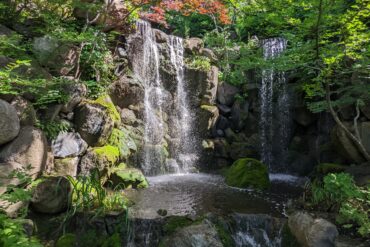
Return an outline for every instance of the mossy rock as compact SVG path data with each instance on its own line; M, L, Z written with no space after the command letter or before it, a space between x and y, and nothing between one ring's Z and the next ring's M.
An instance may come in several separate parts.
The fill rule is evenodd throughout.
M177 229L185 227L190 225L194 223L192 220L185 216L170 216L172 217L168 217L166 222L164 226L163 225L163 230L166 236L173 234Z
M124 188L147 188L149 185L147 180L143 174L139 169L133 168L127 168L126 164L122 163L115 168L111 171L109 182L110 180L110 185L114 187L118 187L120 186Z
M72 247L76 246L76 235L71 233L67 233L59 238L55 246L58 247Z
M325 175L329 173L337 173L344 172L348 167L343 165L332 163L320 163L320 164L316 166L316 172L317 172L321 174Z
M82 158L80 164L80 175L88 175L95 171L99 171L100 175L104 175L118 163L120 153L118 148L114 146L108 145L107 146L91 148L88 149L86 154Z
M112 133L108 140L108 144L112 146L114 146L118 148L120 153L120 159L122 160L126 160L128 159L132 152L137 150L137 147L135 143L132 139L125 131L118 129L114 128L116 129L113 129Z
M96 103L101 105L105 107L106 108L109 115L114 122L117 127L121 122L121 118L120 115L112 101L109 95L105 94L107 95L103 95L96 99L93 103Z
M236 160L226 173L226 183L230 186L241 188L250 188L250 187L258 189L267 189L270 185L267 166L261 162L255 159L247 158Z
M93 148L93 152L97 155L98 158L103 159L107 161L112 165L114 165L119 159L119 157L120 153L118 148L114 146L110 145L105 145L107 146Z

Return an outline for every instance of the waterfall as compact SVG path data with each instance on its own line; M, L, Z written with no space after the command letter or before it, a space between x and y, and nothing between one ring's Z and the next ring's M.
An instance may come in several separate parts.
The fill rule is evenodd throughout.
M150 23L143 21L138 21L136 35L139 35L142 41L141 55L133 64L133 72L135 76L143 85L145 89L144 98L144 141L142 153L142 162L141 167L145 175L154 175L168 173L180 173L189 172L194 165L197 158L196 152L194 150L194 140L193 123L194 119L190 106L186 83L184 76L184 52L183 41L181 38L169 35L166 42L160 44L156 42L156 35L155 30L151 28ZM163 71L170 74L171 79L162 75ZM171 86L175 83L175 87Z
M270 172L285 172L286 170L284 166L289 141L291 120L290 111L290 99L287 88L286 80L286 76L284 72L277 71L272 68L262 70L262 78L260 90L260 125L261 157L262 161L269 166ZM286 49L287 41L282 38L271 38L263 41L263 52L265 60L274 59Z
M181 167L181 172L187 172L191 170L194 166L195 162L197 161L198 157L194 148L194 136L193 127L194 117L191 111L190 106L189 98L187 94L185 82L184 77L184 71L185 67L184 60L184 52L183 41L181 38L173 36L169 36L170 59L172 64L175 69L176 73L176 77L177 85L175 101L175 109L174 113L176 124L175 123L176 130L174 131L175 135L175 138L179 140L179 144L177 153L175 154L176 160L180 163Z

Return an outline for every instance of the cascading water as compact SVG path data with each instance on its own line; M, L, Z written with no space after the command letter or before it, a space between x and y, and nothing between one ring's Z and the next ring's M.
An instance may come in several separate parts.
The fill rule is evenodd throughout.
M261 158L263 162L269 166L269 170L274 173L279 172L286 172L284 165L286 157L286 153L289 142L290 128L291 119L290 114L290 100L287 88L285 72L277 71L271 68L262 71L262 79L260 91L261 108L260 119ZM287 41L282 38L271 38L263 41L263 47L264 59L274 59L286 49Z
M169 36L170 59L172 64L175 69L176 73L177 89L176 91L174 116L176 124L175 125L176 129L174 132L177 140L182 144L178 146L178 150L175 156L177 161L180 162L181 172L186 172L190 171L193 167L198 158L196 151L194 149L194 138L193 125L194 117L191 111L189 102L189 98L187 94L185 82L184 77L184 71L185 67L184 62L184 52L183 41L181 38L173 36Z
M184 77L184 52L183 41L180 37L169 36L164 44L157 44L155 31L151 28L150 23L140 20L137 24L137 35L140 35L142 42L141 52L142 56L134 63L133 70L134 74L143 85L145 89L144 104L144 141L141 166L145 175L154 175L168 173L180 173L189 172L194 165L197 158L196 152L194 148L193 117L190 107L186 84ZM170 87L164 82L161 74L163 70L172 70L165 72L173 73L174 80L171 84L177 83L175 87ZM171 68L165 68L161 67L164 63ZM170 63L162 60L167 59L167 55Z

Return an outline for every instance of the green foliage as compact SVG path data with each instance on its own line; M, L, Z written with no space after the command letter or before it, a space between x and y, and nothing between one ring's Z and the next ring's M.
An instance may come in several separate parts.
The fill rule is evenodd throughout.
M42 130L45 134L48 139L51 140L55 139L59 134L61 132L67 132L71 130L71 126L66 122L62 121L38 121L36 124L36 126Z
M192 220L184 216L173 216L168 218L167 219L165 226L164 224L163 231L164 231L166 235L170 235L174 233L177 229L185 227L190 225L194 223Z
M195 55L185 59L185 62L188 67L192 69L203 71L209 71L211 67L211 63L209 58L202 56L195 56Z
M21 221L8 218L7 216L1 213L0 214L0 246L5 247L12 247L16 246L29 247L40 247L44 246L40 244L39 241L34 238L30 238L25 234L23 226Z
M352 176L346 173L335 174L331 173L324 177L323 184L317 182L312 185L312 196L311 200L313 205L323 207L334 211L338 214L337 218L337 222L341 224L345 228L355 228L360 235L364 237L370 236L370 187L362 188L355 185Z

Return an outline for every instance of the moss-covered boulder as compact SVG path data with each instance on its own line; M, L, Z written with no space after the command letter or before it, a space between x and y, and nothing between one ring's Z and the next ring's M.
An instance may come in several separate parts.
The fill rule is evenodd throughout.
M71 233L67 233L67 234L62 235L58 240L55 246L58 247L72 247L76 246L76 240L77 242L76 235Z
M118 148L110 145L105 146L101 147L90 148L81 160L80 167L80 175L86 175L90 174L94 169L102 173L106 173L110 169L114 167L118 163L120 153Z
M109 95L103 95L101 96L93 102L101 105L105 107L110 117L114 122L117 127L121 122L121 119L120 114L117 110L111 99Z
M109 180L109 184L114 187L120 186L123 188L145 188L149 186L147 179L145 177L141 171L135 168L127 168L127 166L123 163L122 163L117 167L112 169Z
M316 172L317 172L321 174L325 175L329 173L336 173L343 172L349 167L343 165L332 163L320 163L320 164L316 166Z
M236 160L233 164L226 172L226 183L230 186L241 188L247 188L251 187L259 189L265 189L269 187L270 183L268 173L268 169L266 165L255 159L247 158Z
M114 128L116 129L113 129L112 133L108 140L108 144L116 147L119 149L120 157L121 160L127 160L131 153L137 150L137 147L134 140L132 139L126 131L120 129Z

